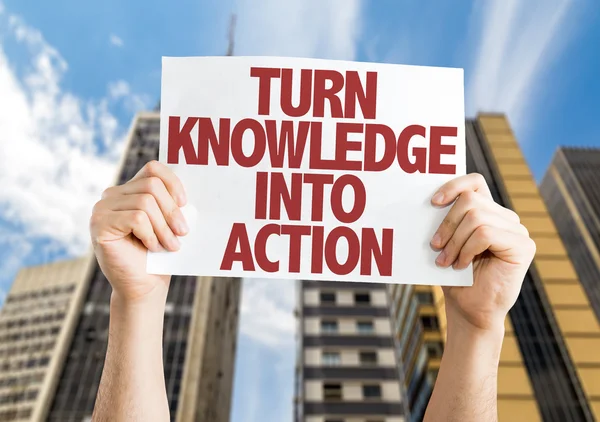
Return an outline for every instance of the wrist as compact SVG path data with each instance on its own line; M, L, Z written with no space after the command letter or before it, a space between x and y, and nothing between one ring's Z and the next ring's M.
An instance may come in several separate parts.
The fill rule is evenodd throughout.
M132 300L113 290L110 302L109 349L121 349L125 347L135 354L144 353L149 358L155 353L161 353L164 316L167 292L158 289L144 296L144 300ZM156 352L149 353L150 349Z
M495 345L501 346L505 333L504 326L500 325L492 328L486 329L477 328L467 324L457 323L452 323L448 320L447 333L447 343L454 341L463 343L467 342L470 344L485 344L490 346Z
M139 314L147 315L150 314L158 314L163 315L164 313L168 291L168 287L157 285L152 290L140 297L132 298L122 294L117 290L113 289L110 301L111 313L115 312L121 314L128 314L126 315Z
M475 359L478 365L497 368L499 362L501 350L505 332L504 323L496 323L486 328L476 327L464 319L456 318L448 318L446 346L445 349L449 354Z
M446 300L445 310L448 328L458 333L470 336L475 338L482 337L490 337L499 336L503 337L504 333L504 322L507 315L502 312L491 312L487 311L479 312L464 312L457 304L450 300Z
M476 353L482 351L493 360L499 359L500 353L505 332L504 317L496 316L485 319L486 323L481 325L474 324L463 316L461 312L448 305L446 308L447 324L447 348L456 348L460 349L462 354L467 349L471 350Z

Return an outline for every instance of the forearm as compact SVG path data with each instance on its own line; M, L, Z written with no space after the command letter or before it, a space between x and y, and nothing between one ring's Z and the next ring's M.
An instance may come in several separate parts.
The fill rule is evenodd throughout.
M162 352L162 338L164 311L167 289L156 288L143 303L127 303L114 293L111 298L108 348L102 376L94 411L93 422L109 421L113 422L156 421L169 421L169 412L163 371Z
M457 421L464 422L497 421L497 379L499 359L504 333L503 325L495 329L483 332L467 327L453 326L449 323L447 341L436 383L425 416L425 422L444 421L452 422Z

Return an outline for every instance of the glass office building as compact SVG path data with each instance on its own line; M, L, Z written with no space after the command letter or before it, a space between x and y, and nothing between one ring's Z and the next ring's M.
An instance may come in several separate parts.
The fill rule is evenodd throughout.
M545 201L551 216L561 237L597 318L600 322L600 149L561 147L555 154L551 164L540 186L540 193Z

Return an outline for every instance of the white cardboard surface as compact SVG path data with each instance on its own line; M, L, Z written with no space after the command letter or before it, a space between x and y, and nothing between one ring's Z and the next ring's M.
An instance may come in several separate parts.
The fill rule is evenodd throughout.
M268 147L263 158L255 167L240 167L230 153L228 166L217 166L211 151L206 165L187 165L182 149L178 155L179 164L168 164L184 184L189 200L184 212L191 229L187 236L180 238L183 247L177 252L149 253L147 263L148 273L167 274L329 280L466 286L472 284L472 270L439 269L434 262L437 255L428 243L448 210L430 206L430 198L442 184L466 171L463 70L459 69L290 58L260 57L192 57L187 58L163 58L160 147L160 162L167 162L169 135L169 116L181 116L181 127L188 117L211 117L217 131L219 118L231 118L231 130L239 121L249 118L264 124L265 120L284 120L322 122L322 158L334 159L337 126L341 123L381 124L393 128L396 138L406 126L419 125L427 128L426 138L415 136L409 142L409 156L412 161L411 148L429 147L430 126L457 127L457 137L442 137L442 145L455 145L455 154L442 155L441 164L455 164L455 174L405 173L396 160L386 171L321 170L309 168L308 154L311 142L309 135L300 169L272 169ZM357 71L365 88L366 71L377 72L376 119L365 119L357 100L355 118L330 118L329 102L325 103L325 117L313 117L314 105L304 117L288 117L282 111L280 105L280 79L274 78L271 83L270 112L268 116L258 114L259 78L249 75L251 68L291 68L294 74L292 94L294 104L299 104L300 69L326 69L340 72ZM324 226L325 237L337 226L347 226L354 230L360 240L362 228L372 228L380 245L383 227L393 230L391 275L381 275L373 259L370 274L361 275L361 261L347 274L334 274L324 260L321 273L312 272L311 236L302 236L299 272L289 272L289 235L271 235L266 242L266 255L270 261L279 261L279 270L275 272L264 271L256 260L255 240L258 232L267 224L287 225ZM256 219L255 212L257 190L256 179L258 172L283 171L289 187L291 173L313 173L332 174L336 180L345 173L355 175L363 182L366 192L366 206L358 221L346 224L335 218L330 205L331 185L326 185L324 193L323 221L311 221L311 185L303 184L301 221L290 220L282 203L281 219ZM233 262L231 270L220 270L234 222L245 223L254 264L254 271L243 271L241 262ZM364 134L351 134L348 139L361 142L361 151L347 151L347 159L362 161ZM337 244L336 260L343 264L348 256L348 244L343 237ZM255 138L247 132L243 137L242 148L246 155L251 155ZM350 210L354 203L352 188L345 188L342 198L345 210ZM194 146L198 148L198 128L197 124L190 133ZM378 139L376 158L383 156L383 139ZM344 89L338 93L344 106Z

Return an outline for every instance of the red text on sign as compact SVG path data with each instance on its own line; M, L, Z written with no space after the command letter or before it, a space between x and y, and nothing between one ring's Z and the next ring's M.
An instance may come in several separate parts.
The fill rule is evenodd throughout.
M311 259L311 274L322 274L325 267L335 275L347 275L359 267L361 275L372 275L372 265L374 260L380 276L391 276L392 270L393 246L393 229L383 228L380 242L373 228L364 228L358 233L346 226L339 226L326 233L323 226L318 226L267 224L259 230L251 244L245 223L234 223L220 267L221 270L232 270L234 263L239 261L244 271L256 271L256 265L266 272L274 273L281 270L279 258L267 256L267 242L274 237L286 237L289 244L288 268L286 270L292 273L300 273L301 259L301 246L302 240L305 236L310 243ZM344 259L340 259L337 254L338 242L347 242L348 255Z
M454 155L456 151L455 145L443 142L445 138L457 138L457 127L409 125L397 134L387 126L379 124L347 123L341 122L336 124L335 155L333 159L323 158L323 122L301 122L266 120L243 119L232 126L229 118L218 119L218 127L210 118L188 117L182 125L180 117L172 115L169 119L167 163L178 164L182 150L185 163L192 165L209 165L209 154L218 166L228 166L232 161L242 167L250 168L258 165L267 156L272 168L300 168L302 162L308 162L310 169L325 170L372 171L384 171L397 164L403 172L410 173L455 174L455 164L442 164L442 157ZM429 146L415 146L414 141L418 138L425 138ZM360 152L362 159L350 159L347 154L352 151ZM242 149L245 136L250 142L250 151ZM378 160L376 156L378 145L383 149L383 156ZM192 132L197 129L196 143L192 139ZM351 140L349 135L358 135L361 140Z

